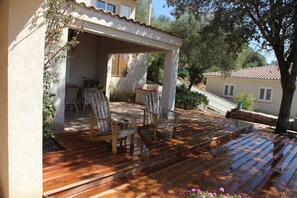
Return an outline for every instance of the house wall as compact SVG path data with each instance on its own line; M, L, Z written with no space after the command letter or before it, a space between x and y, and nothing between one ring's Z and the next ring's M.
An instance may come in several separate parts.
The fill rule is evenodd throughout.
M111 76L110 85L109 84L110 94L117 95L124 95L128 94L135 93L135 88L142 87L146 83L147 71L148 62L147 55L143 54L131 54L129 55L128 68L128 72L126 76L118 77ZM111 62L108 67L111 68Z
M0 184L0 198L42 197L42 102L44 47L44 38L45 34L43 1L39 0L17 1L19 0L2 0L0 3L0 11L1 15L0 20L1 29L0 40L0 90L1 94L0 101Z
M128 70L128 74L124 77L114 77L110 76L109 82L107 82L107 78L108 72L111 72L111 65L107 70L108 61L112 54L108 54L107 45L109 48L118 47L117 41L113 42L107 42L103 37L99 37L95 35L89 34L82 34L78 39L80 43L73 52L69 53L70 58L68 59L67 70L67 79L66 83L71 84L75 84L81 87L84 87L84 79L95 79L100 81L101 86L106 87L107 85L111 92L119 92L119 90L124 90L128 92L134 92L135 87L142 87L146 80L147 62L147 56L143 54L129 54Z
M280 81L276 80L264 80L254 79L232 78L225 78L208 76L206 83L206 89L210 92L222 97L226 98L224 94L224 84L235 84L235 91L234 96L239 93L252 93L255 98L255 111L266 113L274 115L278 115L279 110L282 96L282 91ZM270 87L273 89L272 94L272 98L271 102L267 102L259 101L259 87ZM294 95L291 112L291 117L297 116L297 98L296 94ZM227 98L228 99L233 100L233 98Z
M118 15L119 11L119 7L120 3L122 5L128 6L127 7L131 8L131 14L130 18L134 19L135 17L136 1L134 0L104 0L105 2L110 3L116 6L117 8L116 12ZM87 6L88 5L96 6L97 2L97 0L82 0L79 2L85 2Z
M128 69L128 74L123 77L115 77L111 76L111 61L107 70L108 60L111 59L112 54L108 54L107 46L110 48L115 48L119 47L116 40L113 42L107 41L105 38L90 34L82 34L78 39L80 43L73 52L68 53L71 58L68 59L67 70L67 84L75 84L81 87L84 87L84 79L95 79L100 81L101 86L108 87L107 91L111 93L116 94L133 93L136 87L141 87L145 84L146 80L147 64L148 66L146 54L129 54Z
M81 34L83 35L79 35L78 40L80 42L78 46L76 47L74 51L69 53L68 63L67 82L65 83L71 84L75 84L81 87L85 86L84 85L84 80L89 79L95 79L100 80L98 79L97 70L97 44L98 40L96 36L91 34Z

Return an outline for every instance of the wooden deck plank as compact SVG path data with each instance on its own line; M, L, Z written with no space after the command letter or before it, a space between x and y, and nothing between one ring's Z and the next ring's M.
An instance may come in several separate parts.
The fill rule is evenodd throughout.
M166 183L170 181L170 182L172 186L177 185L186 181L190 183L194 183L197 180L202 177L204 173L209 173L216 170L219 166L228 162L229 158L229 153L221 153L221 155L217 156L214 159L208 152L204 152L199 155L199 160L197 160L197 164L195 163L191 163L182 167L183 168L182 172L185 174L179 174L171 173L165 178L161 181L166 182ZM239 146L232 148L234 149L229 151L235 151L234 154L237 154L242 152L241 148L245 148L244 147L243 145L237 145ZM248 145L251 141L247 142L244 143ZM190 176L191 174L191 178L187 178Z
M250 180L240 187L240 188L236 189L236 191L240 191L244 196L246 196L255 191L258 191L257 188L260 189L263 184L265 177L271 173L273 168L276 167L280 168L285 159L292 151L292 146L289 145L291 144L284 144L284 142L279 142L281 143L276 143L275 148L272 153L269 153L270 160L264 161L263 166L262 168L255 171L253 176Z
M187 178L190 174L192 178L196 176L197 175L193 175L192 171L190 172L186 172L200 165L201 166L202 161L197 158L196 157L196 161L192 159L188 159L190 160L184 164L182 161L175 169L171 168L166 170L163 174L163 171L155 173L156 174L151 174L147 177L154 180L159 182L157 183L166 183L167 189L170 192L170 188L176 186L180 186L180 184L175 181L178 177L185 175L187 176L185 176L179 179L179 180L184 182L189 183L189 178ZM144 177L140 180L135 181L135 185L137 185L137 188L141 188L143 190L148 190L146 191L154 190L155 186L151 188L146 185L148 178ZM159 185L158 190L164 192L164 186ZM207 165L206 161L204 159L203 162ZM164 174L165 174L166 177L164 177ZM198 172L200 171L196 171L194 172ZM168 174L165 173L169 172L168 173ZM133 188L135 187L130 187Z
M241 124L235 120L229 120L216 116L208 118L200 112L194 111L184 112L178 131L177 139L168 139L168 132L161 132L157 141L150 141L150 133L146 134L148 139L144 141L137 137L133 152L129 152L129 146L117 155L111 155L111 150L101 143L95 144L89 144L80 141L80 137L88 132L65 134L57 138L60 143L67 150L45 154L43 159L44 185L45 194L49 193L53 197L135 197L139 196L150 197L181 197L181 193L190 188L197 187L213 191L222 186L229 192L237 192L244 195L249 195L249 191L255 192L251 195L283 196L290 197L296 194L297 174L297 145L296 141L273 134L260 131L241 135L236 139L233 132L242 128ZM278 176L277 171L281 172Z
M158 195L157 191L162 191L162 193L165 192L166 196L169 196L170 192L170 188L171 190L173 188L175 192L177 192L175 188L178 186L183 188L181 189L185 189L185 185L178 184L174 183L172 186L172 178L168 178L169 183L151 174L151 175L148 176L142 179L143 181L137 180L137 182L134 181L138 187L142 189L142 191L148 190L148 189L144 187L146 186L144 181L147 181L147 180L149 176L149 182L152 178L154 182L155 180L154 188L156 188L157 189L145 195L149 196L156 195ZM262 149L264 150L269 147L268 151L272 151L271 146L271 142L268 141L264 144L260 144L259 143L260 147L258 147L259 151ZM214 188L214 183L210 182L210 180L208 179L204 179L199 181L204 184L203 185L199 185L199 187L206 186L211 186L211 188ZM229 169L224 170L212 172L211 172L213 175L211 176L212 175L208 176L211 177L218 174L218 172L221 178L223 176L221 175L229 172L224 172ZM127 188L126 186L125 190L122 190L122 193L124 192L123 191L127 192L134 191L132 190L136 191L138 190L133 188L135 187L131 187ZM262 156L248 154L250 159L251 158L261 157ZM180 170L185 174L183 175L191 175L192 177L196 177L196 175L193 175L192 172L189 174L184 172L184 170ZM182 165L183 164L181 161L180 165L181 164L177 169L184 167L187 171L189 168ZM195 183L188 180L185 180L187 184L195 184ZM157 173L158 176L162 178L163 173ZM173 177L180 175L180 173L175 173ZM168 169L165 174L172 175L172 172L168 174ZM118 194L116 195L123 195L121 192L117 192ZM164 185L159 185L163 183L163 184L167 184L165 188ZM191 165L193 163L192 159L191 161ZM219 181L215 179L213 179L217 182ZM188 186L188 188L192 187L194 186ZM268 153L270 152L266 152L266 154ZM139 183L141 184L139 187ZM207 189L207 187L204 188ZM140 189L139 192L141 192ZM260 154L262 153L257 153ZM190 169L192 168L191 166ZM158 181L157 183L155 182Z
M295 171L294 175L290 181L289 184L287 184L286 188L281 197L288 198L286 197L291 198L296 197L297 193L297 187L296 189L297 183L297 171Z
M293 145L292 151L287 157L284 161L279 167L277 166L273 169L270 175L268 175L262 183L261 187L259 186L260 191L257 195L266 195L266 193L268 197L281 197L281 196L285 190L286 187L291 180L293 176L297 169L297 147ZM252 194L253 195L259 191L254 191Z

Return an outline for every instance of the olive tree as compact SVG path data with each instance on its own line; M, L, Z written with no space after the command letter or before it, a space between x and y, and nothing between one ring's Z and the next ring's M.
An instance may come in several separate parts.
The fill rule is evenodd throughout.
M269 48L274 51L277 61L281 76L282 98L275 133L285 133L287 129L291 110L293 96L296 88L297 64L297 0L246 0L242 1L234 0L167 0L167 5L176 7L172 13L178 16L185 12L193 13L197 17L202 17L206 15L212 15L212 20L210 25L214 28L221 28L231 33L227 35L230 41L234 43L243 39L253 39L257 41L265 48Z

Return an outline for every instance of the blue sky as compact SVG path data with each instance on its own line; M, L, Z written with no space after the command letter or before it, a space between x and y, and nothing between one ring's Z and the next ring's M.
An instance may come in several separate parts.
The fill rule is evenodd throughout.
M172 8L169 8L166 6L163 8L164 5L166 5L166 1L164 0L152 0L153 8L153 12L155 13L152 13L156 16L163 14L164 15L173 17L170 14L170 10L172 10Z
M173 9L166 6L163 8L164 5L166 5L166 0L152 0L153 8L153 13L155 16L162 15L160 14L165 15L170 17L173 18L170 14L170 11ZM266 57L266 60L268 64L275 60L275 57L273 52L267 52L266 50L262 50L260 51L259 51L262 55ZM259 50L259 48L257 48L255 44L254 44L249 45L255 49L255 50Z

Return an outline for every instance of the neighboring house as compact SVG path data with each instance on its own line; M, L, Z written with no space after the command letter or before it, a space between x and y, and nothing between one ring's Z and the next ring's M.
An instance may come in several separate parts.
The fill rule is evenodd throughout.
M266 66L250 68L232 71L228 77L223 77L220 72L213 72L203 74L207 78L206 83L206 90L217 95L233 101L237 94L240 93L253 94L255 98L255 111L261 112L274 115L278 115L279 110L282 97L282 90L280 80L280 72L277 65L268 65ZM297 117L297 97L295 93L293 100L291 111L291 117Z
M42 197L43 188L42 183L42 108L43 86L44 43L45 33L45 15L44 10L46 6L44 0L29 0L25 1L11 0L0 0L0 23L1 27L0 42L0 94L0 183L0 197L6 198L23 197L37 198ZM163 106L169 109L174 108L175 90L179 51L182 40L168 33L116 14L111 14L105 10L115 11L124 15L129 13L132 19L135 12L135 0L122 0L115 4L111 1L86 1L86 5L82 4L74 11L70 13L77 19L71 26L71 28L64 31L63 40L67 42L67 34L79 29L82 21L84 25L84 34L80 37L81 45L72 51L73 55L78 55L72 60L63 60L57 64L55 68L59 82L55 87L57 112L55 123L58 131L63 131L64 119L64 103L66 82L72 82L80 84L83 77L90 78L98 78L109 95L112 75L112 54L130 54L129 61L133 58L140 59L139 54L153 52L165 52L164 79L162 97ZM119 64L114 74L126 75L135 74L130 80L136 83L145 78L145 72L139 77L138 69L139 65L134 67L128 66L127 71L123 72ZM94 8L104 6L104 10ZM126 60L127 56L123 55L122 59ZM123 81L119 79L120 86ZM110 6L112 3L116 7Z

